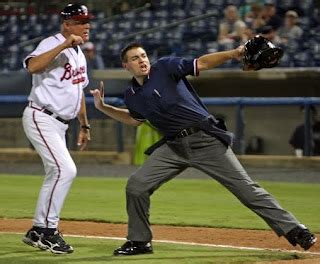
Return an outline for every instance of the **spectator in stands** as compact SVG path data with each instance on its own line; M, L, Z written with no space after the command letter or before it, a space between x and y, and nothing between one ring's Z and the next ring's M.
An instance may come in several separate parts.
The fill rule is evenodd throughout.
M298 22L298 16L297 12L293 10L290 10L286 12L285 16L284 25L279 29L278 33L282 43L286 45L292 41L298 40L302 37L303 31L297 24Z
M275 5L273 1L267 0L264 5L262 17L263 17L265 24L266 25L270 25L275 30L279 29L279 28L282 24L282 20L280 16L277 14L277 10Z
M104 69L105 67L103 59L101 55L96 52L95 45L91 42L89 41L82 45L82 50L83 50L87 60L87 64L88 72L89 72L94 69Z
M263 14L263 10L262 5L255 3L254 3L250 5L250 11L246 12L243 19L247 26L247 27L253 31L261 27L265 24L265 22L262 16Z
M97 87L99 83L98 80L94 79L93 76L93 70L100 69L104 69L105 67L103 59L101 55L96 52L95 45L91 42L90 41L85 43L81 47L83 51L87 61L87 69L88 77L90 81L90 86L93 87Z
M244 6L240 7L239 12L242 18L246 25L245 34L246 34L248 39L249 39L253 38L256 34L257 33L257 29L262 28L265 23L265 22L262 15L263 15L263 5L262 1L256 0L245 0L246 4Z
M122 14L129 11L131 7L128 1L119 0L114 2L113 1L112 11L113 15Z
M311 117L312 127L311 136L312 140L311 149L311 155L315 156L319 156L320 154L320 120L316 109L312 104L310 108L311 112ZM297 157L301 157L302 155L306 155L305 150L304 152L305 136L305 131L304 124L299 124L295 129L290 138L289 143L294 149L295 150L295 154ZM304 107L301 107L302 112L304 109Z
M248 38L246 34L246 25L239 17L237 11L238 13L237 7L234 5L228 5L224 10L224 17L223 21L219 24L219 32L218 39L219 43L241 42L245 42Z
M269 40L274 44L276 45L281 43L281 40L279 36L278 35L277 31L274 30L271 25L267 25L257 30L257 33L262 36Z
M239 7L238 13L240 18L246 23L251 24L252 18L253 17L255 17L255 15L258 10L262 10L262 5L263 7L264 1L262 0L245 0L243 4Z

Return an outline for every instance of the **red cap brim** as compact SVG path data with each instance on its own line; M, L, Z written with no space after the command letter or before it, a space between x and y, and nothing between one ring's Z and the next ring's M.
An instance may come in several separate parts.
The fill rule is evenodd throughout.
M82 14L71 16L70 19L77 20L77 21L86 20L90 20L94 18L94 17L93 15L89 13L90 14Z

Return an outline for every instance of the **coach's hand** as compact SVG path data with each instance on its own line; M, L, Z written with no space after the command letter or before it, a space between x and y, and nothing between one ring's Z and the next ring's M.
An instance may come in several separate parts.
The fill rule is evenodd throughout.
M68 48L79 45L83 44L84 42L81 36L76 35L72 34L65 40L66 41L62 44L67 48Z
M95 107L99 110L101 110L103 105L104 105L104 86L103 81L100 81L100 85L98 89L90 90L90 93L93 95L94 99L94 103Z
M80 131L78 136L77 145L81 151L85 149L88 143L91 139L90 134L90 130L85 128L80 128Z

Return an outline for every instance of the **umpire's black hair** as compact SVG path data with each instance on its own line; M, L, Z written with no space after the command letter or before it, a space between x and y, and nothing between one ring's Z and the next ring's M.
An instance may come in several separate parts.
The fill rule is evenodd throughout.
M134 48L143 48L144 50L144 46L141 43L137 42L134 42L130 43L124 47L121 51L120 56L121 62L127 62L127 58L126 55L128 51Z

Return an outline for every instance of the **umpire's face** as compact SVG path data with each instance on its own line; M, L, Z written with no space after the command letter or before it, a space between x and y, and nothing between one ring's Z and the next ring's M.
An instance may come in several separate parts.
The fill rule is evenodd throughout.
M123 67L129 71L134 77L139 78L143 78L149 74L150 68L150 62L145 50L143 48L139 47L137 48L133 48L127 51L126 56L126 62L123 63Z

